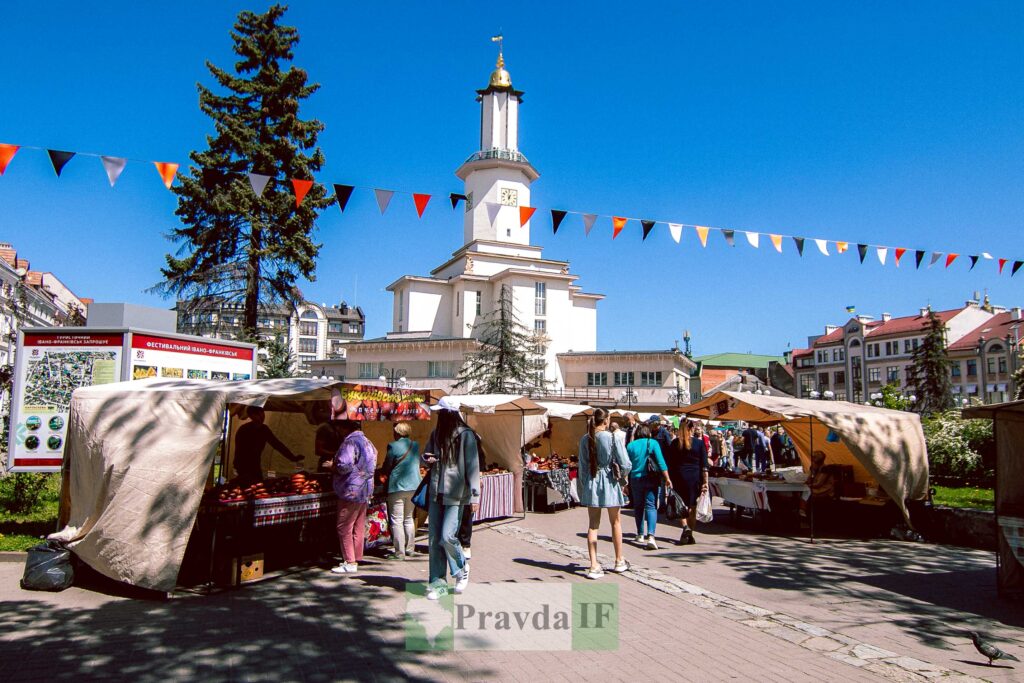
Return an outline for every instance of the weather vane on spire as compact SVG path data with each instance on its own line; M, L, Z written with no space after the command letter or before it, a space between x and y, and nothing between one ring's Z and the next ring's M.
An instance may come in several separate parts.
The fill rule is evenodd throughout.
M499 31L499 34L491 37L491 41L498 44L498 66L502 66L503 58L503 35Z

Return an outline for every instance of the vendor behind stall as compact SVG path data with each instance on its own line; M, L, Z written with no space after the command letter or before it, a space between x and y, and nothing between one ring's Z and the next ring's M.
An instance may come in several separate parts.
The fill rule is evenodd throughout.
M262 455L267 443L289 460L297 463L303 460L303 456L293 454L289 448L276 438L265 422L265 411L261 407L249 406L246 411L249 421L236 431L234 447L234 468L241 483L249 484L261 481L264 477L262 466Z

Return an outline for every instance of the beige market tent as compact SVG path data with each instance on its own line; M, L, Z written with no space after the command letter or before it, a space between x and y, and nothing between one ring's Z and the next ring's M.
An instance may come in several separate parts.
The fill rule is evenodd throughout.
M987 418L993 420L996 454L995 515L999 529L997 553L997 586L1000 594L1017 595L1024 594L1024 400L1005 403L972 407L963 410L963 416L970 418Z
M826 462L852 466L855 480L863 482L876 482L899 507L909 523L905 500L925 500L928 486L928 466L926 446L919 416L913 413L862 405L841 401L821 401L733 392L719 392L695 404L670 411L695 417L725 421L744 421L756 424L782 424L792 439L805 469L810 466L811 452L820 450L826 452Z

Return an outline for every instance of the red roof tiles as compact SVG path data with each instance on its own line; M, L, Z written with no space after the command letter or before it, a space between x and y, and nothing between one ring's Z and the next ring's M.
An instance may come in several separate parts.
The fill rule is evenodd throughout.
M1024 325L1024 320L1014 320L1010 312L1003 312L996 315L962 337L947 348L951 351L962 350L972 350L977 347L979 341L983 336L986 340L999 339L1006 339L1007 335L1019 338L1024 337L1024 329L1019 330L1016 336L1011 328L1015 325Z

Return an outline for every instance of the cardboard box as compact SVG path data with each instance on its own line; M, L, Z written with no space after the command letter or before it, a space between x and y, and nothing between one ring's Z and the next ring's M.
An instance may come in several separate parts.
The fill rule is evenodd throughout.
M261 552L260 554L249 555L238 558L238 583L244 583L257 580L263 577L264 573L264 556Z

